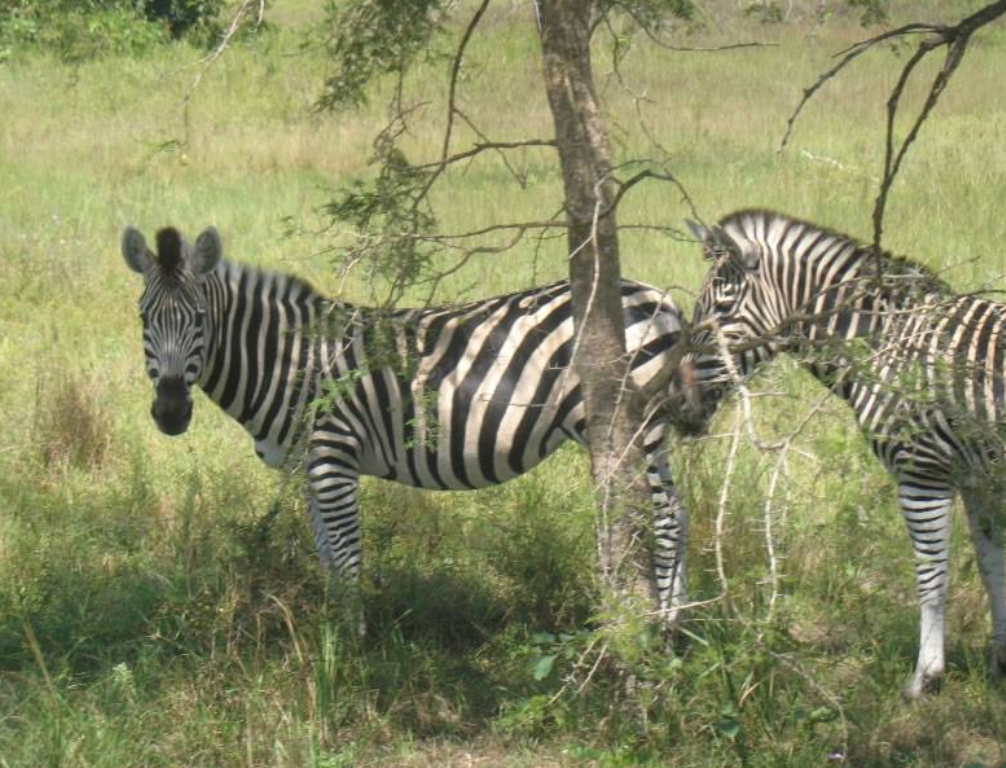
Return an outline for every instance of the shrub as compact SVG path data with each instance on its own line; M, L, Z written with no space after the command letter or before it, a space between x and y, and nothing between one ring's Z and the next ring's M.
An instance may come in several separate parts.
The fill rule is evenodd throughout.
M219 30L216 20L225 0L52 0L9 0L0 5L0 60L9 59L17 50L43 50L54 54L64 61L74 63L109 55L139 55L151 46L186 36L201 42L208 42Z
M119 0L59 0L52 2L41 2L37 0L14 0L0 9L0 59L9 59L16 51L40 50L52 53L65 62L76 63L111 54L138 55L150 46L163 41L166 37L164 28L148 21L138 14L131 3Z
M225 0L141 0L142 9L146 18L152 21L166 22L172 38L177 39L193 31L201 31L205 34L217 31L216 20L223 7Z

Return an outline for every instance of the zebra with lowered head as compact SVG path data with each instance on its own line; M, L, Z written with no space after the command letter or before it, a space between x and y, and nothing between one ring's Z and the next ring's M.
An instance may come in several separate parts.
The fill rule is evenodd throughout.
M712 265L696 303L691 350L674 374L679 423L702 427L729 386L751 375L759 365L779 352L797 353L810 372L851 405L877 456L898 481L900 505L915 554L920 613L920 645L916 668L902 691L915 699L944 672L944 628L947 591L951 504L957 492L962 495L980 573L990 602L992 629L991 663L994 676L1006 674L1006 595L1000 515L1004 488L1003 439L1006 422L1006 306L970 295L957 295L933 273L911 260L882 255L844 235L773 212L751 210L734 213L710 228L691 225Z
M258 456L269 465L306 468L306 494L321 566L350 586L357 584L361 561L358 482L365 474L428 489L472 489L500 484L530 470L568 440L585 443L585 417L580 385L570 361L575 341L569 283L563 282L456 306L385 311L351 305L321 296L304 281L224 260L217 230L207 227L191 245L173 227L159 230L153 252L138 229L125 228L121 251L128 266L143 276L145 287L139 303L147 371L156 391L151 413L159 429L170 436L185 432L192 418L192 386L198 386L252 435ZM653 572L662 618L670 623L685 598L683 558L687 519L672 479L665 442L667 415L654 408L647 418L645 438L653 513ZM643 388L667 365L683 324L678 309L663 291L625 280L621 287L632 383Z

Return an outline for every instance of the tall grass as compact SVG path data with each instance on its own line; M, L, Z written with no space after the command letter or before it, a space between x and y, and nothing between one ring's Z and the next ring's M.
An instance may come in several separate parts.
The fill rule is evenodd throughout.
M741 444L717 548L716 528L732 409L724 409L707 440L677 445L673 463L692 512L691 587L696 600L714 600L727 587L729 597L695 609L672 653L649 634L605 639L593 633L591 493L582 454L570 448L520 481L480 493L435 495L369 480L364 485L366 643L345 638L317 568L296 478L283 479L259 464L244 433L199 397L191 432L171 441L152 428L135 303L140 287L117 253L122 225L220 228L231 257L300 273L328 291L367 301L369 286L334 274L317 210L349 178L367 174L371 138L385 117L379 99L360 113L316 113L325 63L304 40L314 3L276 4L273 29L231 49L183 108L200 52L181 45L68 66L48 58L13 59L0 69L0 368L0 766L69 765L651 764L700 765L995 765L1005 760L1003 690L985 679L985 603L966 536L956 527L947 679L940 694L907 709L897 693L914 660L917 629L911 555L889 481L840 405L826 402L796 447L775 517L780 586L773 592L763 526L773 457ZM757 39L778 45L711 54L663 51L640 43L614 78L608 51L598 48L598 70L620 159L664 152L704 218L745 206L773 207L866 237L881 155L883 105L904 52L880 49L824 89L799 122L792 148L776 153L787 115L833 53L863 35L853 17L839 14L819 26L803 3L787 25L738 19L732 3L713 6L708 27L683 43ZM978 40L916 146L892 197L886 243L939 269L960 290L1002 287L1005 105L1000 84L1006 37L996 29ZM541 89L531 6L496 9L474 41L462 88L464 109L493 138L548 137L552 125ZM524 190L491 158L452 172L437 199L445 232L539 215L558 206L559 178L548 150L530 150L517 161L528 177ZM512 254L473 262L443 286L442 300L496 293L564 275L561 243L527 244ZM672 290L686 308L706 269L693 244L628 229L622 238L626 273ZM782 360L758 379L757 428L768 437L785 433L822 393L790 363ZM691 213L671 187L641 185L624 200L622 222L676 224ZM416 114L408 150L435 156L445 112L431 107ZM614 641L644 683L631 698L595 651ZM434 57L414 75L416 100L442 100L444 63ZM926 11L954 17L962 8L946 2Z

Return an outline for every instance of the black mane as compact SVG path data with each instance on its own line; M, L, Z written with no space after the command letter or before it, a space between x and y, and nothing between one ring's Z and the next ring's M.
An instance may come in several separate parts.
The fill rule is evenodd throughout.
M166 227L159 230L156 235L157 260L162 271L166 276L174 276L182 266L184 258L182 237L175 227Z

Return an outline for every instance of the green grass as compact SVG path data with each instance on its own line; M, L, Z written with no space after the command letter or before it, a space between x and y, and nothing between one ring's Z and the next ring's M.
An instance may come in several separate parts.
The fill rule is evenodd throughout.
M0 444L0 766L467 765L822 765L837 751L852 765L997 765L1006 760L1006 691L985 679L986 608L967 537L957 525L948 635L949 673L940 694L907 708L897 690L914 663L917 628L911 554L892 488L840 403L828 402L797 443L774 522L781 569L774 611L762 522L775 457L742 444L719 548L731 600L697 607L674 654L646 635L613 639L645 683L631 696L591 651L593 534L590 488L583 454L568 449L523 480L476 494L433 494L368 480L364 487L366 643L342 638L336 608L327 605L297 484L260 466L243 431L199 397L192 430L178 440L162 437L151 423L135 305L140 286L118 256L118 237L127 222L150 231L171 222L191 234L213 222L232 257L296 272L352 300L369 300L369 285L335 275L317 209L351 178L369 173L370 141L385 117L380 97L359 113L317 114L325 61L301 45L314 3L276 4L273 30L228 51L183 108L201 52L181 45L67 67L46 56L14 57L0 68ZM641 114L706 220L748 206L775 207L867 238L881 155L884 102L906 53L878 49L827 86L807 108L786 153L775 151L799 94L861 30L843 13L814 28L802 3L792 24L744 22L726 2L712 7L710 31L680 38L684 45L754 38L779 45L711 54L664 52L641 43L624 64L625 81L648 98L638 105L611 75L608 52L598 50L597 67L619 159L660 156L637 123ZM979 37L909 158L890 205L886 245L941 269L960 291L1004 285L1006 103L1001 93L1006 37L1001 28ZM551 136L530 6L494 10L474 42L461 96L465 111L494 139ZM452 172L436 194L445 232L542 215L558 207L559 175L548 149L521 155L530 182L523 191L491 157ZM696 600L718 597L716 520L733 409L725 408L708 439L679 446L673 462L692 511L691 584ZM524 244L510 254L474 261L443 286L443 301L501 292L564 275L561 243ZM688 306L706 268L693 244L627 230L622 241L625 273L666 288ZM758 378L757 425L766 437L785 434L822 395L817 385L785 360ZM416 97L433 103L417 115L408 147L417 158L439 152L445 62L434 59L416 73ZM689 211L672 188L653 183L633 189L620 212L622 223L680 224Z

